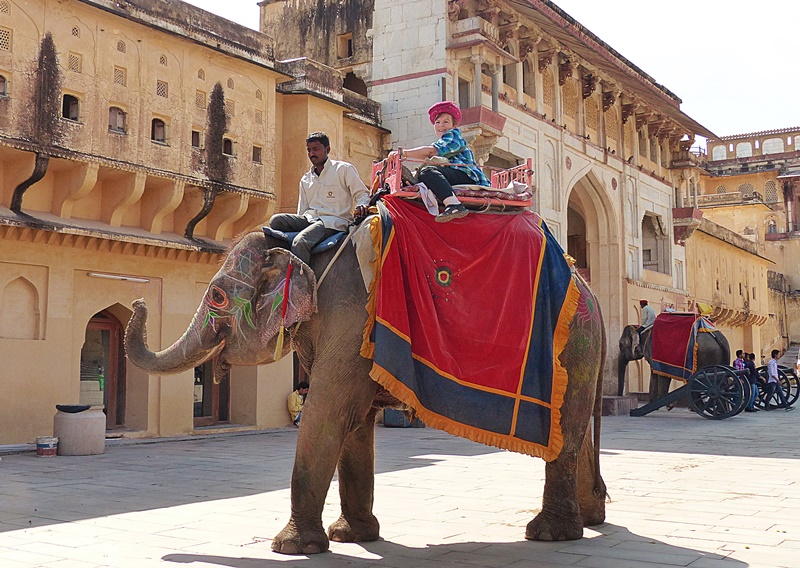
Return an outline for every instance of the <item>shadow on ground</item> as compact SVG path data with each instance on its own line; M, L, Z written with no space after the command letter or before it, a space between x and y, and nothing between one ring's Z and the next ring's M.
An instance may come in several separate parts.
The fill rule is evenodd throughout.
M745 568L749 564L704 551L675 545L632 533L626 528L610 524L604 524L593 528L600 535L569 542L536 542L524 541L507 543L485 542L469 542L413 548L383 540L357 545L370 555L365 558L330 552L319 555L290 557L278 555L264 548L267 543L258 543L260 556L231 557L199 554L171 554L161 557L165 561L182 564L198 563L233 568L259 568L280 567L285 568L323 566L345 566L355 568L372 568L383 565L392 567L424 565L431 567L453 568L468 565L472 567L498 567L498 559L503 559L503 566L518 567L528 566L545 567L580 565L587 558L602 558L604 566L652 565L657 566L667 565L686 566L698 561L725 560L728 568Z

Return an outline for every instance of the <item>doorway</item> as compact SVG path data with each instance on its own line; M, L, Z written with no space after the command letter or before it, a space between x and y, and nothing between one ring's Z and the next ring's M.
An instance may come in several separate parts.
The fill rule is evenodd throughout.
M126 389L125 372L125 360L123 342L123 326L115 316L105 310L94 315L87 324L84 343L81 350L80 375L80 403L95 406L103 406L106 417L106 430L124 428L125 418L125 393Z
M213 371L218 358L212 360L194 368L194 401L193 414L195 427L211 426L223 423L230 423L230 374L228 370L218 383L214 383Z

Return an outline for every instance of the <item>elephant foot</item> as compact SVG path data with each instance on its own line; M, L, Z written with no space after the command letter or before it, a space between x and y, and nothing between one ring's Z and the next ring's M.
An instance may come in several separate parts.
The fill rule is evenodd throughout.
M321 526L314 529L306 529L300 530L292 520L284 529L273 538L272 545L272 550L278 553L290 555L297 555L302 554L306 555L324 553L329 549L329 541L324 531Z
M583 534L583 527L579 519L572 520L558 519L546 514L545 512L541 512L527 525L525 538L529 540L546 541L556 541L577 540L582 538Z
M377 518L372 515L366 520L348 519L343 515L328 528L328 536L332 541L339 542L366 542L378 540L380 528Z

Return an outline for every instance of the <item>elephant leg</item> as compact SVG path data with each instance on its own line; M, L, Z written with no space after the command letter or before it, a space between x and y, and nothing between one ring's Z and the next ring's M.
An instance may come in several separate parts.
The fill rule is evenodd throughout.
M556 460L547 463L545 471L546 477L543 499L542 510L527 526L525 538L529 540L555 541L572 540L580 539L583 534L583 523L581 517L578 496L577 472L578 452L574 449L564 449Z
M594 446L591 428L586 432L579 456L578 465L578 498L582 522L583 526L594 526L602 524L605 520L606 485L596 470Z
M338 466L339 486L342 512L340 518L329 527L328 534L330 540L338 542L364 542L377 540L379 536L379 523L372 511L374 495L374 424L377 408L372 407L365 419L364 425L349 433L344 443Z
M291 483L291 517L285 528L273 539L272 550L285 554L314 554L328 551L329 539L323 528L321 517L330 483L348 438L359 430L367 430L363 421L370 412L371 405L377 386L365 373L353 373L349 379L348 388L343 389L340 382L323 372L316 374L312 371L311 386L298 433L297 449ZM348 451L349 463L356 460L356 451ZM374 434L359 434L371 440ZM332 371L331 376L337 376L338 372ZM355 377L363 377L363 383ZM370 497L372 492L370 480Z

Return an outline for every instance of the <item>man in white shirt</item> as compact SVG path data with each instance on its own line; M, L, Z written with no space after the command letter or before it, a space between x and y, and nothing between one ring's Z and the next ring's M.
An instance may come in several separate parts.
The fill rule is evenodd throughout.
M324 132L314 132L306 140L307 153L313 167L300 179L298 210L297 214L275 214L270 221L270 228L286 232L300 231L291 244L291 252L307 263L310 263L311 251L316 244L340 231L346 231L354 215L361 216L366 214L370 197L367 188L360 179L354 166L346 162L329 159L330 147L329 137Z
M649 306L647 300L640 300L641 312L641 327L642 329L651 327L654 323L656 318L656 314L653 308Z
M777 408L784 408L786 412L794 410L793 406L789 406L783 389L780 383L778 368L778 360L779 350L772 350L771 354L771 358L767 366L768 374L768 378L764 396L765 410L772 410L771 401L774 394L777 394L781 404Z

